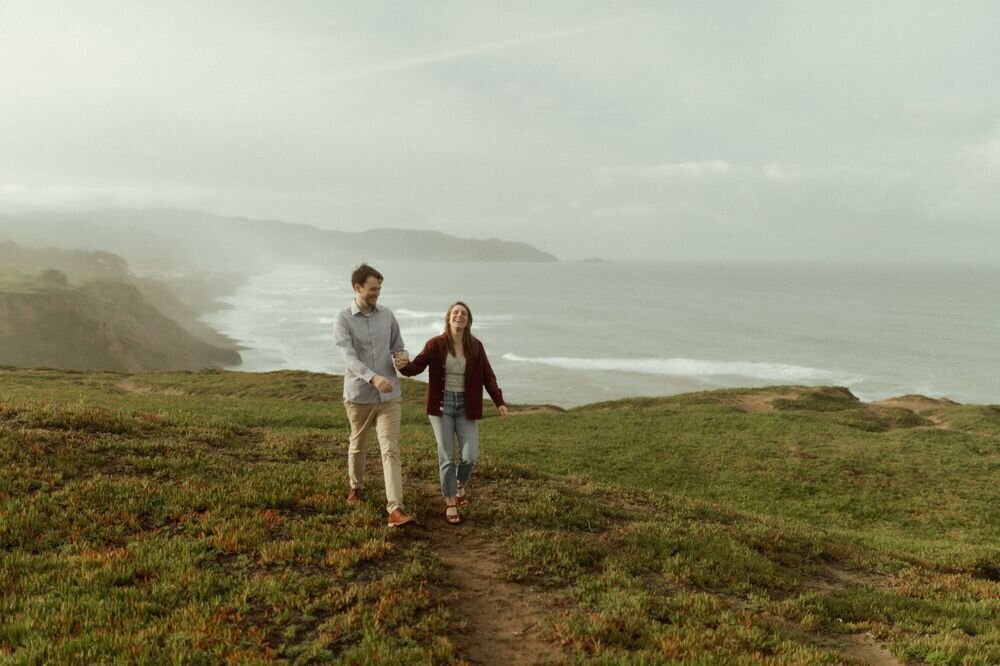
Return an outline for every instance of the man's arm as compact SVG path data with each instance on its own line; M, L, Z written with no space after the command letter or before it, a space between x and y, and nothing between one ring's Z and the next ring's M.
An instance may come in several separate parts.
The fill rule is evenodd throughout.
M390 354L394 356L396 354L405 350L405 345L402 338L399 325L393 313L390 313L391 317L390 344Z
M345 366L345 375L349 372L370 382L377 374L365 365L358 356L353 344L353 338L350 326L350 322L344 312L340 312L337 317L335 323L335 333L336 345L340 348Z

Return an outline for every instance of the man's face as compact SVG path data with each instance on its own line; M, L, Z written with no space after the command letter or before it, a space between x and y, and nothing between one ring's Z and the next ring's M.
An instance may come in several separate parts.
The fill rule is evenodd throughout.
M356 299L359 304L363 304L368 308L374 308L380 295L381 285L381 281L373 276L367 278L364 284L355 284L354 288L356 295Z

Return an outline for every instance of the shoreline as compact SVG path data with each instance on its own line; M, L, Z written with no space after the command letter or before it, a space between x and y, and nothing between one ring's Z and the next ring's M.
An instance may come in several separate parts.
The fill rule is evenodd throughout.
M380 302L395 310L407 348L418 350L427 337L440 330L440 311L457 297L470 304L476 317L475 334L484 341L502 387L512 400L556 404L564 408L633 396L660 396L715 389L795 384L845 386L867 402L911 393L965 403L998 403L1000 396L988 370L999 357L989 338L1000 322L988 309L993 289L983 289L979 273L956 269L943 276L911 271L811 269L784 266L779 270L680 266L663 268L628 264L637 284L623 292L599 264L557 263L517 268L525 283L547 285L527 299L500 285L511 268L479 265L462 285L454 285L455 266L396 261L380 267L388 277ZM242 370L266 371L286 368L338 373L344 368L333 344L330 319L350 297L344 266L279 266L252 276L236 297L226 299L235 307L205 318L244 345ZM616 298L639 313L623 327L607 316L607 305ZM958 289L964 299L946 297Z

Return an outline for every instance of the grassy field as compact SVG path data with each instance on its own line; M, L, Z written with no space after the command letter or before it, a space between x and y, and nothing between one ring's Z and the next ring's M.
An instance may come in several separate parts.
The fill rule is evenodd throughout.
M40 271L26 266L15 267L9 266L0 266L0 293L6 292L11 293L33 293L46 290L75 288L101 279L101 276L82 273L69 275L65 275L66 280L65 284L55 284L42 278Z
M0 269L0 293L8 292L11 293L31 293L44 287L39 281L36 274L4 267Z
M398 533L386 529L376 446L369 447L369 498L357 508L345 505L347 424L337 377L297 372L254 374L216 371L133 375L111 373L0 369L0 662L338 663L571 663L818 664L863 663L1000 664L1000 411L997 407L923 403L918 408L860 403L844 390L785 387L611 402L567 411L525 409L503 422L490 407L481 425L482 459L462 526L446 526L437 490L433 438L422 409L424 385L406 381L403 446L407 504L423 524Z

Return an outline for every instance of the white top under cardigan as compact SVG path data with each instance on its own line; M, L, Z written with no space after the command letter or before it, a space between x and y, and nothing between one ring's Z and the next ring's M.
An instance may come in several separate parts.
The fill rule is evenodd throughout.
M466 357L457 358L449 352L445 361L445 391L456 392L464 392L464 378L466 367Z

